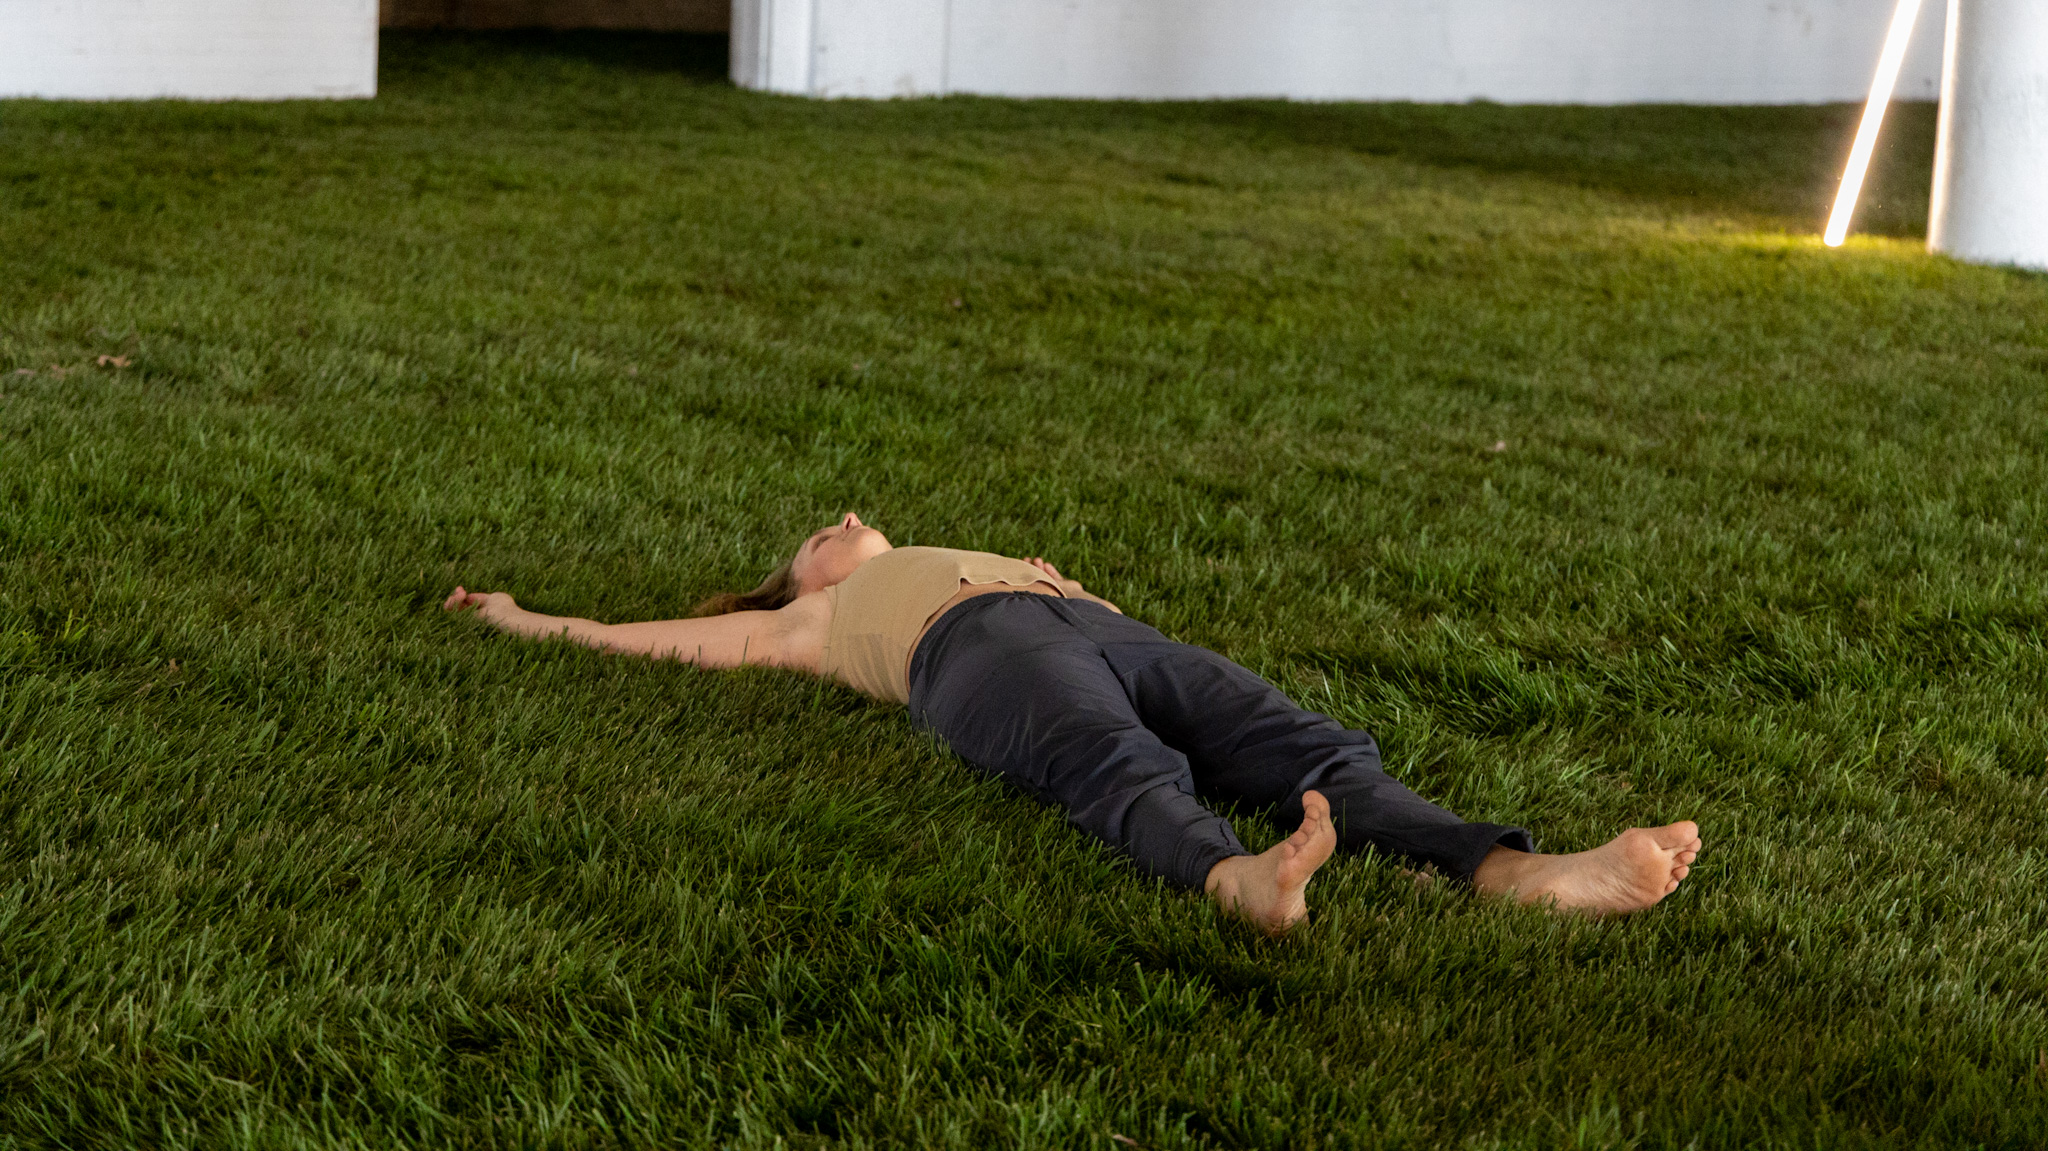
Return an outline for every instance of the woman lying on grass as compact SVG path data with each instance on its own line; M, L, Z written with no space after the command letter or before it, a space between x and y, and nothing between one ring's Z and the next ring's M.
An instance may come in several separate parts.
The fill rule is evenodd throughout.
M1466 881L1479 890L1597 915L1648 908L1676 889L1702 846L1694 822L1630 829L1596 850L1566 855L1538 855L1526 830L1466 822L1417 796L1383 772L1374 739L1300 707L1259 677L1210 651L1170 641L1040 560L930 547L893 548L883 534L850 515L809 537L789 561L750 593L715 595L691 619L612 625L523 611L508 594L454 590L444 608L470 609L499 629L532 638L562 636L605 651L673 658L716 669L763 663L828 676L875 697L908 705L914 723L936 733L963 758L1064 809L1072 823L1125 853L1146 872L1207 893L1221 906L1269 932L1281 933L1306 917L1305 888L1337 846L1384 850ZM1298 828L1280 845L1254 856L1198 795L1268 806Z

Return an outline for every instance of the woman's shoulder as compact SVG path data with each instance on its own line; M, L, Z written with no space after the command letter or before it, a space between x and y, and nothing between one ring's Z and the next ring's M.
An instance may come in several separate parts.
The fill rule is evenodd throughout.
M800 627L810 622L829 623L833 610L833 600L832 587L799 596L781 608L776 610L776 614L790 627Z
M833 610L833 598L828 589L801 595L775 612L779 650L786 665L817 671L827 642Z

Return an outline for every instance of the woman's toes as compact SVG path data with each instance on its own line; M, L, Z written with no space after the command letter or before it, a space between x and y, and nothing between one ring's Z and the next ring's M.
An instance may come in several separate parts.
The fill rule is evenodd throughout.
M1698 827L1693 821L1681 821L1650 830L1652 837L1660 847L1666 850L1683 850L1695 845L1698 839Z
M1685 879L1689 873L1689 867L1681 865L1674 868L1670 874L1674 882Z

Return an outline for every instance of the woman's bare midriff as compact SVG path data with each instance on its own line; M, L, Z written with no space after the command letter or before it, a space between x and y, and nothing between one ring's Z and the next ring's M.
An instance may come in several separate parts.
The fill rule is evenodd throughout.
M969 583L963 580L959 591L928 617L910 649L913 656L925 635L945 613L966 600L980 595L1019 592L1058 596L1063 596L1062 592L1049 581L1038 581L1025 586L999 582L983 583Z

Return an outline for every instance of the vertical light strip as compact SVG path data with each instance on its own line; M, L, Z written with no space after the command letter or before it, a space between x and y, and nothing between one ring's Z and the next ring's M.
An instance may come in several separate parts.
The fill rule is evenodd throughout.
M1921 6L1921 0L1899 0L1878 64L1862 119L1824 237L1824 243L1831 247L1840 246L1846 237L1851 217L1861 190L1883 118L1892 96L1911 34Z
M1953 144L1956 76L1961 0L1948 0L1944 34L1944 44L1937 119L1937 136L1927 232L1929 251L1945 251L1948 209L1948 192Z

